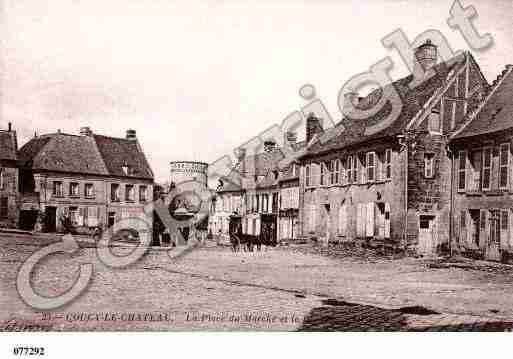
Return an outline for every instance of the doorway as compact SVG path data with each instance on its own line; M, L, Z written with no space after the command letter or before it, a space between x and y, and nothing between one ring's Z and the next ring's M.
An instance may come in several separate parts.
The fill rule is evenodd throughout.
M34 230L35 225L38 217L39 211L37 210L22 210L21 212L20 210L19 223L19 228L23 230L31 231Z
M486 246L485 258L489 260L497 260L497 261L501 259L500 246L500 230L500 210L493 209L489 211L489 229L488 242Z
M44 226L45 224L45 228L44 230L51 233L56 232L56 222L57 218L56 214L57 208L55 207L46 207L45 210L45 221Z
M427 256L435 254L436 250L435 222L435 216L431 215L420 215L419 220L419 241L418 250L419 254Z
M107 225L108 223L108 228L109 228L113 227L115 223L116 213L117 212L108 212L108 220Z
M470 218L469 230L470 232L470 241L471 239L473 245L477 248L479 248L480 242L480 229L481 213L479 209L471 209L469 210Z

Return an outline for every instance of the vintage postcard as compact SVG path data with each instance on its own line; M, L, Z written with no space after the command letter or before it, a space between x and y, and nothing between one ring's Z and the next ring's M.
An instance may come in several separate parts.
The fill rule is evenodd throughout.
M0 332L140 332L211 331L467 332L512 331L513 323L513 1L509 0L322 0L192 0L89 0L2 0L1 5L0 182ZM44 346L13 346L7 355L45 355Z

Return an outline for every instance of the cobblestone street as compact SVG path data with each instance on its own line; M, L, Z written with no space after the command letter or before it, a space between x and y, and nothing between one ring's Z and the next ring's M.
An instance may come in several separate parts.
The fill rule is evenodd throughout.
M391 260L382 258L364 259L350 256L333 258L294 248L275 248L259 252L234 254L226 247L207 246L173 261L164 249L153 249L137 263L125 269L109 269L97 259L95 248L83 248L72 256L61 254L50 256L36 268L33 280L37 291L44 296L53 296L67 289L76 279L78 266L82 263L94 263L93 278L86 291L71 304L44 314L25 305L16 292L16 274L21 263L38 248L33 238L10 236L1 239L0 281L1 285L0 320L4 329L18 330L29 328L82 331L97 330L339 330L347 331L381 330L464 330L499 331L513 329L513 268L505 266L495 271L432 265L433 261L408 258ZM115 250L126 253L133 248L121 247Z

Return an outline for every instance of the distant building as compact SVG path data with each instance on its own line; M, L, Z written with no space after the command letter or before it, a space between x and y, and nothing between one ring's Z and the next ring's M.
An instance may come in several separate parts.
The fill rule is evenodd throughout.
M83 127L78 135L65 134L61 132L34 137L19 150L18 157L20 169L20 203L21 207L20 226L25 229L33 229L37 221L43 230L51 232L63 230L63 218L70 217L74 227L97 227L108 228L121 219L131 217L144 218L151 227L151 214L145 214L143 208L153 200L153 190L154 176L143 151L138 141L134 130L128 130L125 138L108 137L96 134L88 127Z
M7 130L0 130L0 227L10 227L15 228L17 225L19 212L18 207L18 178L19 172L17 168L17 141L16 132L12 128L10 122Z
M453 251L473 257L494 260L513 260L513 79L513 66L509 65L494 82L488 94L474 111L469 114L463 127L451 136L450 146L453 160L453 194L454 202L451 220L453 231Z
M415 69L423 68L427 73L408 76L373 92L363 98L351 93L345 95L346 106L370 111L371 115L364 119L351 120L350 116L312 140L305 155L301 158L300 205L301 234L318 238L326 242L363 240L372 244L413 250L426 256L450 247L450 207L451 160L447 154L448 136L462 126L466 114L474 109L488 86L479 68L471 54L467 52L447 61L436 64L437 50L434 44L427 42L415 50ZM393 115L394 108L389 102L377 109L383 91L395 90L399 95L401 107L397 114ZM382 123L389 117L392 122L373 133L366 133L366 127Z

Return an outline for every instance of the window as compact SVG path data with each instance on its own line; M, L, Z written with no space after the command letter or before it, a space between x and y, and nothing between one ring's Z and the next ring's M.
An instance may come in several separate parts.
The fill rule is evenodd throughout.
M482 168L483 172L482 177L482 189L485 190L490 190L491 174L492 149L490 148L485 148L483 151L483 159Z
M428 121L428 130L429 132L440 133L440 115L438 111L437 110L433 110L429 116Z
M353 183L358 183L358 168L359 164L358 157L359 156L355 155L353 157Z
M119 192L119 184L111 184L111 201L114 202L118 202L120 201Z
M474 151L470 154L469 159L470 164L469 168L470 172L468 175L467 184L467 188L471 191L479 191L481 188L481 177L482 171L481 164L483 156L481 150L477 150L479 151Z
M509 227L509 217L508 210L502 210L501 213L501 229L507 231Z
M384 178L387 179L391 179L391 162L392 150L390 149L386 149L385 154L384 173Z
M338 184L341 183L341 163L339 159L336 159L334 163L334 183Z
M94 198L95 195L94 190L94 185L91 183L86 183L84 187L84 194L86 198Z
M360 167L361 170L359 174L360 174L361 177L356 180L358 183L366 183L366 153L362 153L364 154L360 154L356 157L359 159L358 163Z
M69 215L71 219L72 224L75 226L79 225L80 221L79 216L79 212L78 207L70 207L69 210Z
M0 218L4 219L8 217L8 197L0 197Z
M367 170L367 182L371 182L375 181L375 170L376 166L375 157L375 153L373 152L369 152L368 151L366 160Z
M56 197L62 197L63 195L63 186L62 182L58 181L54 181L53 184L53 195Z
M434 176L434 154L430 153L426 153L424 156L424 174L425 178L433 178Z
M321 186L325 184L325 163L322 162L319 164L320 168L320 184Z
M464 191L466 188L466 156L466 151L459 151L458 154L458 190L460 190Z
M0 190L4 190L5 188L5 177L3 168L0 168Z
M309 187L311 183L310 172L310 165L306 165L305 170L305 186L308 187Z
M139 202L146 202L147 200L147 187L145 186L140 186L139 189Z
M256 197L256 212L260 212L260 195L257 194Z
M79 184L77 183L71 182L69 188L69 193L70 197L79 197Z
M500 145L500 156L499 179L499 188L502 189L506 189L508 186L509 178L508 174L509 168L509 156L510 148L508 143L505 143Z
M348 156L347 159L347 171L346 169L347 181L348 183L352 183L353 177L353 160L352 156Z
M467 238L466 224L466 220L467 212L464 210L463 209L460 213L460 240L466 240Z

